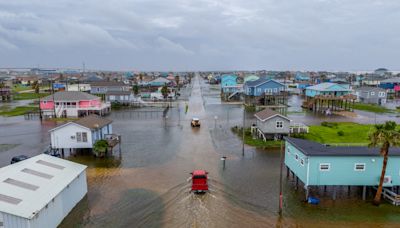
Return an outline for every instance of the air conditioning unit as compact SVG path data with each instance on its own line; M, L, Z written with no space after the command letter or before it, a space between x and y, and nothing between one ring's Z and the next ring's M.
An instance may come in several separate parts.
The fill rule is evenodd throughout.
M75 139L75 136L74 135L69 138L74 139Z
M392 184L392 180L391 176L385 176L383 182L384 185L391 185Z

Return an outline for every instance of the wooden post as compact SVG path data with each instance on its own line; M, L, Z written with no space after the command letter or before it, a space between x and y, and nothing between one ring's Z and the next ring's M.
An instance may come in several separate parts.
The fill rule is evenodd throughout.
M336 186L333 186L333 190L332 197L333 200L336 200Z
M366 186L363 186L362 196L362 200L365 201L366 199Z
M298 190L298 186L299 180L298 182L299 179L296 175L296 185L295 189Z
M288 180L290 176L289 173L290 175L289 171L289 167L286 167L287 173L286 171L287 176L286 174L287 178Z
M305 186L305 197L306 195L305 200L307 201L309 197L309 187L307 186Z

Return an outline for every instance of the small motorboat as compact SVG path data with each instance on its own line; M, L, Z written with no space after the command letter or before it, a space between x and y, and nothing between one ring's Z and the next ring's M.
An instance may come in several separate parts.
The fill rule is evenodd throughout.
M208 172L207 172L204 170L195 170L191 173L192 184L191 191L197 193L203 193L207 191L208 191Z

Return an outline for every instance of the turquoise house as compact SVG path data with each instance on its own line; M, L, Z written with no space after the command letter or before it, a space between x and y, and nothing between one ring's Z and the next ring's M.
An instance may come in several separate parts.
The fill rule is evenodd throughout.
M307 97L314 97L318 95L326 95L341 96L349 94L352 92L348 85L344 85L335 83L325 82L327 83L321 83L316 85L310 86L305 88L305 93Z
M239 89L237 82L237 76L235 75L222 75L221 80L221 87L222 93L234 93L238 91Z
M365 192L365 187L370 186L378 186L381 173L383 158L380 154L379 148L372 148L359 146L357 147L339 147L329 146L307 140L289 137L285 137L285 164L288 170L292 171L301 182L303 182L306 190L311 186L363 186ZM400 186L400 148L391 148L389 152L389 157L386 172L384 187L389 187Z

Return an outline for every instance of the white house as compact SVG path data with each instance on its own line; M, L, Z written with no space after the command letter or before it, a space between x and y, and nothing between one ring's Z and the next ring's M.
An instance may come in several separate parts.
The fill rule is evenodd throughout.
M51 142L51 147L54 149L71 149L92 148L94 143L98 140L107 138L107 136L112 134L112 121L108 119L103 118L97 115L93 114L80 119L76 121L66 123L50 130Z
M271 109L267 108L265 108L265 109L254 114L256 118L256 125L258 129L258 134L263 134L266 139L278 139L289 134L290 132L290 126L291 120L287 117Z
M69 213L82 199L87 193L86 166L66 160L43 154L42 154L20 162L0 168L0 227L9 228L38 228L57 227Z

